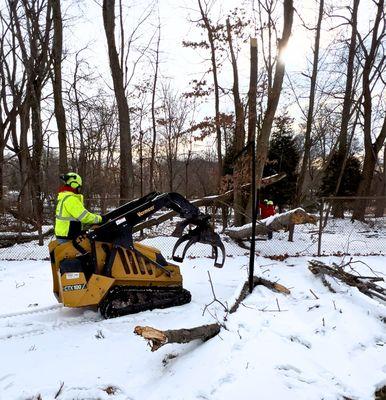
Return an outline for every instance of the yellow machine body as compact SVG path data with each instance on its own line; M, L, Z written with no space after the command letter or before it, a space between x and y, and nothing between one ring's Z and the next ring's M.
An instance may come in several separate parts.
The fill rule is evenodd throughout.
M134 243L134 250L121 247L116 247L112 263L109 267L109 273L106 275L106 264L113 249L111 243L93 242L95 248L92 252L90 240L84 234L76 239L77 247L70 241L60 244L55 239L49 243L53 283L53 291L59 302L68 307L79 307L99 304L111 288L118 285L136 288L165 287L178 288L182 287L182 278L179 267L176 265L167 263L158 249L138 243ZM161 258L163 262L162 267L156 265ZM95 255L92 260L91 254Z

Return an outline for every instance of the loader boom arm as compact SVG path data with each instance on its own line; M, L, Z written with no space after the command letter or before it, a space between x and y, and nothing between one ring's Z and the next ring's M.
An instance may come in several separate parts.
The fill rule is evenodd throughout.
M133 248L133 228L161 209L166 208L171 209L178 213L183 220L177 227L175 232L180 236L174 247L172 256L175 261L181 262L183 259L189 247L196 243L202 243L211 245L215 256L215 267L222 267L225 260L225 251L224 246L218 234L210 227L209 222L210 216L201 212L198 208L181 195L173 192L169 193L163 193L153 192L141 198L131 201L103 215L103 224L87 232L88 237L93 241L100 241L114 243L114 245ZM181 257L175 254L178 248L183 242L187 242ZM195 225L195 228L184 235L183 230L189 224ZM218 248L222 253L222 261L217 263Z

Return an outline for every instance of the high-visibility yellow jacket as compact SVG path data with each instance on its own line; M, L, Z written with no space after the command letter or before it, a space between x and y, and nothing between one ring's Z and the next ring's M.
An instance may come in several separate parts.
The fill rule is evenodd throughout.
M55 235L57 238L68 239L73 239L79 235L84 225L98 224L102 221L102 217L100 215L94 214L85 209L83 202L83 195L74 193L69 191L61 191L58 195L55 219Z

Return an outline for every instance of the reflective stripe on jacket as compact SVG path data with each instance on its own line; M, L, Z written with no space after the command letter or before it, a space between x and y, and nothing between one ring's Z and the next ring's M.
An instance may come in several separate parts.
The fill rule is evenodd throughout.
M87 225L100 223L102 219L101 215L94 214L85 209L83 202L83 195L74 193L67 191L63 191L58 194L55 219L55 237L66 238L73 239L82 231L82 225Z

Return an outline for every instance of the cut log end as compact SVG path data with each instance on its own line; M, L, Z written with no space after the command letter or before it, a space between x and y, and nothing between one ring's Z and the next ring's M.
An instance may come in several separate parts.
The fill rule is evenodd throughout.
M161 331L151 327L147 326L136 326L134 330L134 333L142 337L147 340L152 352L156 351L157 350L168 342L168 340L165 334Z
M186 343L198 339L204 341L208 340L220 333L221 325L217 323L205 325L189 329L182 329L162 331L146 326L144 327L140 326L136 326L133 332L147 340L151 348L151 351L155 351L167 343Z

